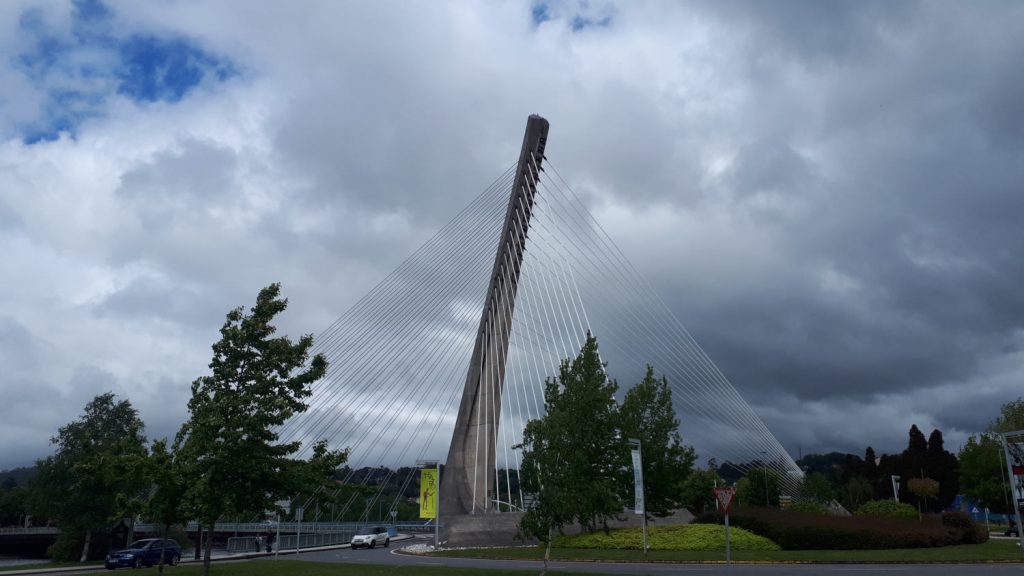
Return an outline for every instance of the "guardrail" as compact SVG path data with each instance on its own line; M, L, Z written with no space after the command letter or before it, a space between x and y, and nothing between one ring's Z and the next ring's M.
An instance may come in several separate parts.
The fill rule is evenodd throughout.
M300 528L302 532L320 532L353 531L369 526L394 526L400 529L417 530L433 530L435 524L422 522L399 522L395 523L383 522L295 522L279 522L281 532L297 532ZM278 523L274 522L239 523L218 522L215 526L215 532L265 533L278 531ZM158 527L152 524L139 522L135 526L135 532L154 532ZM185 528L189 533L198 529L197 522L188 522Z
M345 545L349 544L356 531L338 532L300 533L298 536L298 548L307 548L337 545ZM296 534L287 534L282 534L275 546L280 550L296 549Z
M251 536L237 537L228 538L226 549L228 553L262 552L261 548L262 542L260 538Z
M59 534L59 528L55 527L30 527L26 528L20 527L5 527L0 529L0 534L14 534L19 535L42 534Z
M272 523L216 523L215 531L221 533L263 534L280 532L283 539L287 533L293 537L296 532L303 534L333 533L344 532L352 533L369 526L394 526L398 531L411 532L428 532L434 530L434 524L421 522L399 522L395 523L379 522L320 522L314 523L282 522ZM56 527L1 527L0 535L58 534L60 530ZM133 531L137 535L157 532L160 527L151 523L135 523ZM196 522L189 522L186 526L186 531L195 532L198 526Z

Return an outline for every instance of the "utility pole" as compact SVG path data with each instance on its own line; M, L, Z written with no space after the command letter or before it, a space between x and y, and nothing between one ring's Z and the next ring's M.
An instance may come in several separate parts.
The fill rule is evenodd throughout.
M766 451L759 452L764 456L762 463L764 470L765 496L765 506L770 507L769 501L768 480L768 471L766 457Z
M280 543L281 519L281 514L279 509L276 515L276 536L274 544L274 556L275 560L277 560L280 547Z

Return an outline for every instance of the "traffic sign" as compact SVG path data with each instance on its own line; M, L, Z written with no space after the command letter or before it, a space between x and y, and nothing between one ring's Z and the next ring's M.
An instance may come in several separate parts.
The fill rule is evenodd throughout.
M722 512L727 514L728 512L736 492L736 487L715 487L713 490Z

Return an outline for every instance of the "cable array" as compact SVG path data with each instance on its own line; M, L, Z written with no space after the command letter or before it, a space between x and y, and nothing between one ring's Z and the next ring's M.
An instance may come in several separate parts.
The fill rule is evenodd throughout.
M742 470L764 465L776 471L783 480L783 490L795 494L802 473L786 451L647 282L637 272L548 160L546 166L555 175L540 174L530 218L522 217L528 207L509 203L515 165L500 176L458 215L316 338L313 353L323 353L330 363L326 377L314 385L310 408L277 430L282 441L302 440L304 458L316 439L326 438L332 446L350 448L350 469L409 466L418 459L445 460L467 374L503 223L508 209L522 212L513 222L529 222L529 229L515 235L515 249L524 254L518 282L508 276L496 284L505 300L515 298L514 315L494 314L487 322L511 325L508 350L486 350L504 364L503 386L477 398L492 404L482 413L497 429L496 444L472 447L477 461L494 453L493 498L499 510L518 509L526 499L518 488L521 434L526 422L544 414L543 384L557 375L560 361L577 355L589 330L596 336L610 375L625 389L642 379L648 364L669 381L683 439L703 456L731 462ZM355 496L334 514L340 517L354 504ZM505 273L515 265L512 254L506 254ZM383 495L378 489L367 510ZM401 481L404 488L412 479L411 473ZM500 373L486 380L502 381ZM386 504L393 510L397 496Z

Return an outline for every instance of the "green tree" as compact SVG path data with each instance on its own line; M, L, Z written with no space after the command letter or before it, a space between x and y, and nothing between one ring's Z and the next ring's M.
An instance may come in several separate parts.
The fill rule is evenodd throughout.
M897 470L892 473L900 475L903 479L901 484L899 500L909 502L917 506L919 502L916 496L909 489L907 479L924 476L925 463L927 451L927 439L914 423L908 433L908 446L899 456Z
M825 504L831 502L835 497L835 491L828 478L824 473L813 473L805 476L800 485L800 494L802 498Z
M736 493L734 494L735 504L745 507L757 505L753 499L753 489L749 477L745 476L735 482ZM764 503L764 493L763 488L760 491L761 496L758 502Z
M915 495L918 501L918 506L919 518L923 510L927 510L927 503L929 498L933 499L937 497L939 493L939 482L930 478L910 478L907 483L909 491Z
M1011 513L1010 497L1005 477L1006 471L1002 456L1002 447L1000 439L993 433L983 433L976 435L971 435L959 454L959 483L962 493L983 507L989 508L993 513Z
M998 433L1024 430L1024 396L1017 399L1003 404L1000 409L1000 413L990 424L988 428L988 432Z
M220 332L222 338L213 345L212 374L198 378L192 383L192 396L188 404L189 419L180 430L175 442L177 456L182 458L182 472L188 483L185 499L190 516L198 518L203 526L211 527L223 516L259 515L272 506L274 501L294 490L296 465L289 457L301 448L300 442L279 443L275 430L292 416L306 410L310 385L325 374L328 362L321 354L308 358L314 337L307 334L294 343L287 337L274 337L273 318L287 308L287 300L279 297L280 285L273 284L260 291L255 305L247 314L242 306L229 312ZM203 575L210 573L210 539L206 539ZM346 453L339 451L320 455L336 462L343 461Z
M765 467L756 467L747 471L745 478L749 484L746 502L751 506L778 507L781 483L779 475L775 470Z
M19 486L13 478L7 477L0 485L0 526L18 525L23 522L28 509L27 492L23 487Z
M713 466L708 468L695 470L688 475L680 490L680 503L693 514L697 514L715 508L715 497L713 491L715 486L724 486L725 484Z
M959 462L955 455L945 450L943 437L940 430L934 429L928 439L928 446L925 456L924 475L937 481L939 485L939 492L931 501L928 511L937 512L951 505L956 495L960 493L958 474Z
M999 433L1020 430L1024 430L1024 397L1003 404L997 417L991 421L985 432L970 436L967 443L961 449L959 456L958 478L961 492L994 512L1009 513L1013 510L1009 488L1006 478L1007 473Z
M843 506L850 511L856 510L865 503L872 500L874 496L874 490L871 482L865 478L857 476L849 479L843 486L840 494L840 498Z
M144 426L136 411L127 400L116 401L113 392L97 396L86 405L82 418L61 427L51 442L57 446L56 453L37 462L38 472L30 484L36 506L47 517L60 523L65 542L54 550L69 550L68 542L83 542L77 560L84 562L88 557L95 533L104 533L123 510L122 502L138 495L146 486L143 464L146 456Z
M863 461L863 477L869 482L874 483L879 475L877 457L873 448L874 447L868 446L865 451L865 455Z
M678 430L679 423L672 402L672 395L666 378L655 379L653 367L648 366L644 379L628 391L618 412L621 436L626 439L637 439L641 440L645 504L646 514L661 517L668 516L681 505L682 486L691 472L696 456L694 449L682 443ZM633 497L632 463L626 459L622 468L626 471L624 501L629 501Z
M561 361L558 378L546 380L544 393L546 412L544 417L528 422L523 433L522 488L528 493L535 495L535 501L527 510L519 525L520 531L528 537L536 538L548 544L547 560L549 555L552 532L574 522L591 531L600 525L607 528L607 520L623 510L623 501L619 487L621 455L626 447L618 432L615 396L617 384L607 378L604 365L600 361L596 339L588 333L585 343L576 359Z
M187 486L187 480L184 476L180 461L175 458L175 454L169 447L166 438L152 442L147 463L148 478L152 488L144 506L144 516L159 527L161 538L167 538L172 526L180 523L184 523L187 519L183 505L183 500ZM162 575L166 559L162 550L157 571Z
M287 462L285 493L296 495L291 501L308 509L312 502L336 503L340 490L337 483L333 478L337 470L347 459L349 450L330 451L326 440L320 440L313 444L312 457L308 460L291 460ZM363 491L378 498L382 497L376 490L363 486Z

